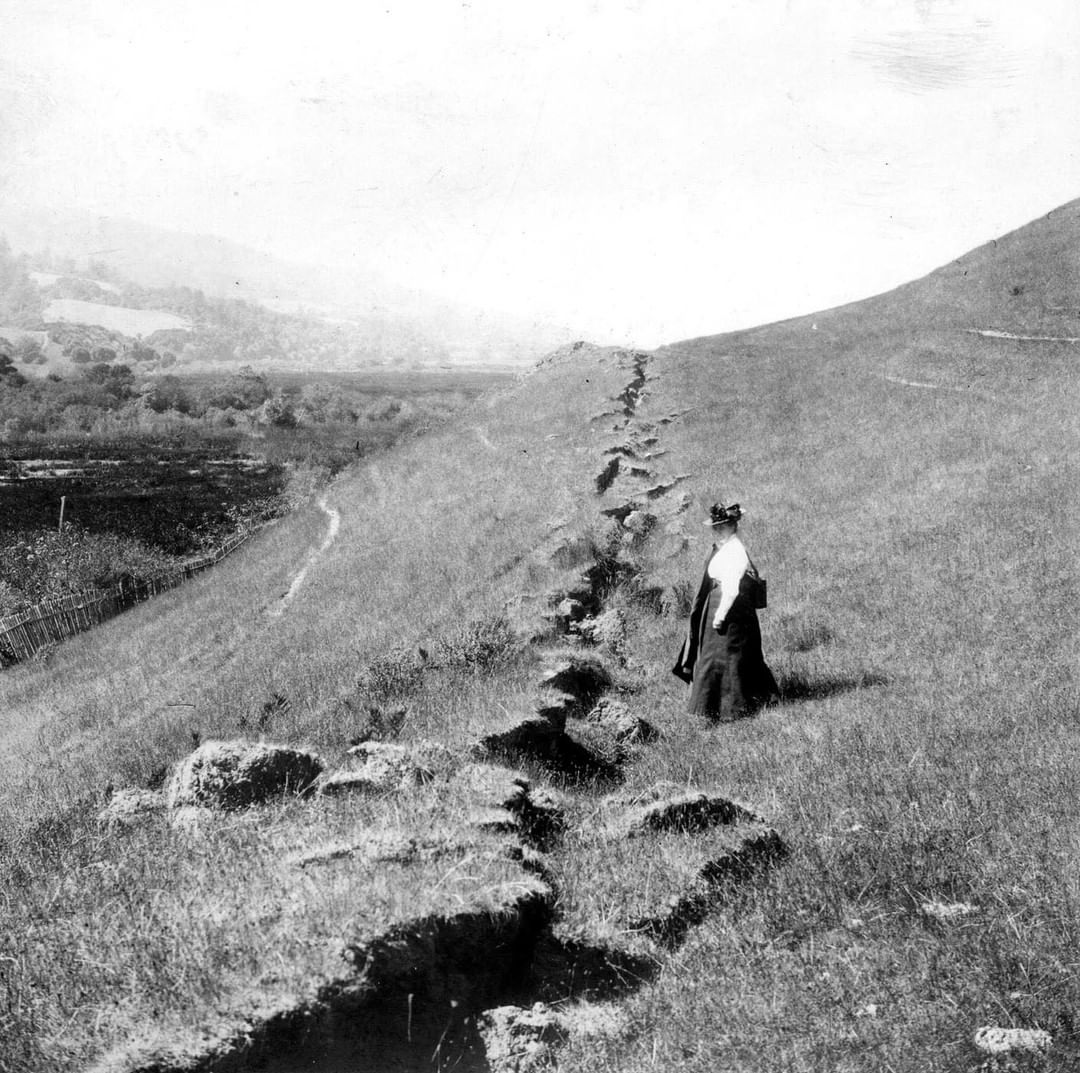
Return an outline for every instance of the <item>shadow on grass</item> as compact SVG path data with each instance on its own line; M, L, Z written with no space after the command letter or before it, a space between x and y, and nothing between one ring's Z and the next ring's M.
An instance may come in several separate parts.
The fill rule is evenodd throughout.
M548 751L546 755L522 756L526 769L532 769L558 786L570 791L600 793L621 783L624 778L623 766L617 758L611 758L600 755L584 744L564 734L560 737L555 748Z
M508 731L485 738L478 756L483 759L494 759L521 767L530 777L550 781L562 789L571 791L600 792L622 782L624 777L623 766L628 756L605 755L585 742L579 741L564 731L556 729L549 721L533 719L513 727Z
M661 946L673 951L682 945L692 928L701 924L717 905L726 900L736 888L750 881L788 856L788 848L776 831L765 827L758 836L748 840L738 849L707 862L699 873L696 884L670 904L666 912L631 922L631 929L644 934Z
M613 947L583 942L577 939L548 932L541 937L534 952L530 975L525 986L514 1001L527 1006L537 1001L559 1002L571 999L583 999L595 1002L608 1001L631 994L656 977L660 967L658 960Z
M863 672L854 676L811 676L803 674L795 674L783 677L779 682L780 702L789 702L819 699L857 690L885 685L889 683L888 676L875 672Z

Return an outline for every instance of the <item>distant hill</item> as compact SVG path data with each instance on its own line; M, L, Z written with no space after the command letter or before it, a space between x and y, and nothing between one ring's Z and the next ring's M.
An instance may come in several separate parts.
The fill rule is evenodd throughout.
M14 206L0 206L0 230L14 249L35 253L46 250L53 259L68 259L81 273L91 261L106 265L118 275L146 287L190 286L217 298L239 298L333 322L350 322L381 350L385 360L417 360L430 363L526 364L581 333L562 326L456 305L377 276L323 266L291 263L217 236L186 234L115 218Z

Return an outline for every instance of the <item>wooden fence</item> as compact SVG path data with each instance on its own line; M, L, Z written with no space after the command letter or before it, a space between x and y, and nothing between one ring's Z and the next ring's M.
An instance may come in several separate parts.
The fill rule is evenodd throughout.
M22 612L0 617L0 666L26 659L42 648L83 631L159 593L178 586L184 581L220 561L243 543L250 534L236 534L214 551L186 562L175 569L150 578L123 580L107 589L95 588L41 603Z

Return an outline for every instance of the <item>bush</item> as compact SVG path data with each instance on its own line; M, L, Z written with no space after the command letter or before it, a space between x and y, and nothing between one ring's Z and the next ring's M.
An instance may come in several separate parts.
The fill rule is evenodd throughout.
M421 683L425 659L418 651L403 647L397 647L367 664L357 679L356 692L377 703L407 696L416 691Z
M281 428L294 428L297 424L297 419L290 400L283 393L278 392L263 403L260 412L260 421Z
M366 408L363 414L364 419L371 422L382 422L394 420L395 418L408 416L410 411L402 400L392 397L388 397L374 402Z
M67 523L61 531L47 531L25 535L0 548L0 574L6 581L0 596L7 603L6 612L28 606L95 587L105 588L124 578L150 578L175 567L177 560L153 549L139 541L112 534L91 534Z
M432 654L432 662L439 666L461 668L477 672L488 671L503 663L513 655L517 648L518 639L508 619L502 614L489 618L480 618L464 625L450 636L439 639Z
M31 336L24 336L15 344L15 358L25 364L43 364L47 360L40 343Z

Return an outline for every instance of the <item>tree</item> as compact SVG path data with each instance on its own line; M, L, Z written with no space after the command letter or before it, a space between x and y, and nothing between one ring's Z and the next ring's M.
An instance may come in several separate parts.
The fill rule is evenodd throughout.
M0 350L0 381L8 385L17 386L24 384L26 381L22 374L17 370L11 357Z
M32 336L24 335L15 345L15 359L24 364L44 364L47 360L39 341Z
M39 322L43 308L43 302L39 290L22 268L16 263L14 277L0 293L0 323L7 323L22 327L31 326Z
M292 428L297 426L297 419L290 399L280 391L263 403L261 409L261 420L266 423L280 428Z
M321 423L329 421L353 423L356 419L356 410L340 390L325 382L320 381L303 386L297 410L297 418L308 423Z
M107 393L118 399L123 399L131 396L135 378L133 370L128 365L122 363L109 366L109 375L104 385Z
M130 358L136 362L150 362L158 360L159 356L158 352L151 347L147 345L140 339L135 342L129 353Z
M173 375L167 375L156 379L144 393L143 397L147 404L154 412L161 413L171 409L183 413L190 413L192 406L192 400L183 383L179 378Z
M249 366L243 366L237 373L229 377L222 385L210 389L207 404L220 409L252 410L257 408L271 396L272 392L264 376L257 373Z
M110 375L111 365L100 361L85 369L83 375L88 382L95 384L104 384Z

